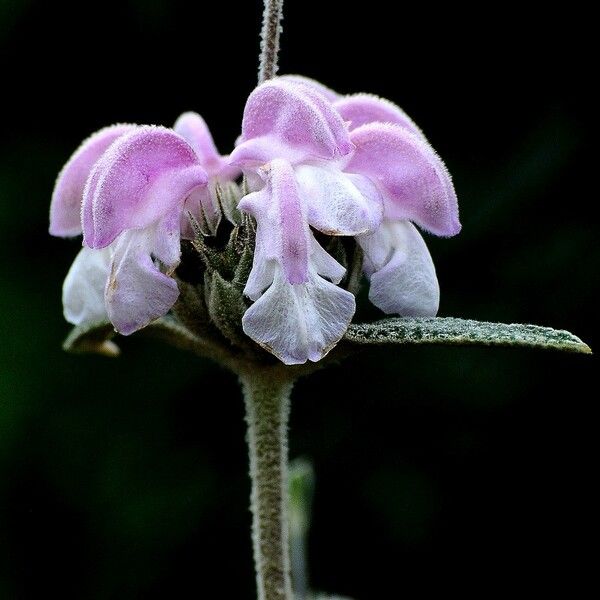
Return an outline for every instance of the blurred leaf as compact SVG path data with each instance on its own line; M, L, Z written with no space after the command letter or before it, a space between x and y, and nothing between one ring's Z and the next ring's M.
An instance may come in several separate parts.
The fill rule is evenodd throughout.
M63 343L63 349L68 352L77 353L93 353L111 357L115 357L119 355L120 351L118 347L112 340L115 334L112 324L105 322L100 322L89 325L75 326Z
M309 579L307 553L307 540L314 487L314 471L312 465L307 459L299 458L290 462L288 483L289 497L289 538L291 570L294 594L299 599L306 599L309 588Z
M301 537L306 535L308 531L315 480L314 470L311 463L306 458L298 458L290 462L288 479L290 510L290 521L291 535Z
M366 345L432 344L443 345L465 345L522 347L557 350L568 352L591 354L591 348L570 332L528 324L508 324L485 322L449 317L445 318L390 318L367 324L354 324L349 327L344 339L357 344Z

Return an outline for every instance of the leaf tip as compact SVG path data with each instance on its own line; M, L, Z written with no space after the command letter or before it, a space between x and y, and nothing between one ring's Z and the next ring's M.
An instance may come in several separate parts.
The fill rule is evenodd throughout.
M579 348L579 352L583 354L589 355L593 355L593 351L589 345L582 341L580 341Z
M114 334L114 328L109 323L97 323L92 325L82 326L76 326L67 337L62 345L63 350L70 353L85 354L97 354L108 357L114 358L120 356L120 349L116 343L110 339Z

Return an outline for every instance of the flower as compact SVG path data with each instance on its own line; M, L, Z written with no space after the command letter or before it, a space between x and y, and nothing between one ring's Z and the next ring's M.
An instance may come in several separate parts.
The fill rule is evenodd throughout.
M364 94L343 97L316 82L296 75L272 79L254 90L246 103L240 140L229 161L244 170L253 193L241 200L240 209L252 215L257 221L257 249L245 293L254 303L243 317L244 332L287 364L321 360L343 335L355 311L354 297L337 286L345 271L317 242L310 228L334 236L353 236L365 253L364 270L370 281L370 300L385 312L409 316L437 314L439 289L431 256L413 222L436 235L455 235L460 229L456 196L448 172L419 129L405 113L388 101Z
M402 109L386 99L363 93L342 96L320 83L305 77L294 75L282 77L325 94L347 124L351 138L357 150L345 170L369 174L384 190L384 216L381 226L373 234L356 237L365 254L364 270L370 281L369 299L387 314L398 314L404 316L436 316L439 305L439 287L433 262L423 239L411 221L434 234L451 237L460 231L457 200L449 173L428 142L422 131ZM424 176L429 171L429 190L422 189ZM412 138L402 134L401 130L412 134Z
M238 208L257 219L257 240L253 265L244 293L255 302L244 315L242 323L245 333L289 365L320 360L339 340L346 330L355 311L355 301L352 294L337 286L346 270L324 251L311 232L311 227L329 235L359 235L375 230L381 221L382 209L379 194L372 183L363 176L342 176L338 162L353 150L344 122L326 98L317 92L295 83L275 79L260 86L250 95L245 108L240 143L230 157L231 162L243 169L254 192L242 199Z
M171 275L180 262L180 237L189 235L187 213L200 217L214 230L220 217L214 196L216 184L230 180L238 174L217 152L207 127L201 117L193 113L186 113L177 120L174 130L155 126L117 125L100 130L84 141L59 174L52 199L50 213L50 233L64 238L83 234L83 247L73 264L63 284L63 302L65 318L72 324L81 325L110 320L119 333L128 335L167 313L179 296L177 285Z
M298 76L285 76L263 83L250 94L245 107L240 138L230 157L220 156L204 121L196 113L184 113L171 129L153 126L117 125L99 131L84 142L59 174L51 206L50 233L65 237L83 234L83 247L69 271L62 291L66 320L78 325L110 320L117 331L127 336L167 313L178 298L178 286L172 276L181 259L181 237L193 239L189 216L194 216L204 234L215 235L221 218L220 187L231 185L243 170L248 191L238 208L256 221L256 240L252 265L243 293L252 302L241 320L244 333L288 365L321 360L345 334L355 312L355 297L346 287L345 268L320 245L328 236L353 238L362 250L364 272L370 282L369 299L385 313L412 316L436 315L439 302L439 289L433 261L415 224L436 235L451 236L460 230L456 197L448 172L420 130L402 110L388 101L366 94L342 96L315 81Z
M302 196L292 166L283 159L275 159L257 171L265 183L265 187L244 197L239 205L240 209L252 215L257 221L256 243L252 270L244 291L255 303L245 312L242 323L245 333L287 364L303 363L307 360L317 361L340 339L350 322L355 310L354 295L336 285L341 281L345 270L319 244L310 231L309 224L316 222L308 214L312 207Z

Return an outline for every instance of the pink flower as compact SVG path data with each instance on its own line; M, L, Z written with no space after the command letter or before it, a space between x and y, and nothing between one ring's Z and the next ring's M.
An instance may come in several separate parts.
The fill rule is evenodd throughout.
M440 296L434 266L424 242L412 222L437 235L455 235L460 229L456 196L447 170L415 124L396 106L371 95L341 96L318 83L295 75L270 80L252 92L245 107L241 138L230 158L231 163L242 168L255 192L243 199L239 207L257 220L257 244L253 268L244 293L255 302L243 317L244 332L288 364L319 360L339 341L351 320L355 309L353 296L335 285L343 278L343 270L315 240L310 227L328 235L354 236L365 252L365 272L370 279L370 300L385 312L409 316L436 315Z
M109 319L119 333L130 334L170 311L179 294L172 275L180 261L180 239L193 237L187 215L189 211L215 235L222 214L216 198L217 186L233 181L243 170L250 192L239 202L239 209L256 219L256 243L251 271L243 292L254 303L246 310L241 323L247 335L288 365L321 360L343 336L355 312L355 296L341 286L346 270L321 246L314 234L353 237L364 252L364 271L370 282L369 299L386 313L408 316L434 316L439 305L439 289L433 261L415 224L436 235L451 236L460 230L456 196L446 168L420 130L402 110L388 101L366 94L342 96L315 81L295 75L269 80L251 92L245 107L241 135L231 157L220 156L204 121L195 113L184 113L172 128L120 125L103 129L84 142L60 173L52 199L50 233L61 236L83 235L83 247L64 282L63 299L66 320L78 325Z
M180 262L180 237L187 234L187 210L198 216L201 211L215 229L220 215L216 209L212 191L218 181L232 178L238 175L217 152L207 127L199 115L186 112L176 123L175 130L152 126L118 125L101 130L86 140L67 163L59 175L52 198L50 213L50 233L64 238L84 233L83 248L75 259L63 286L63 303L66 320L76 325L89 324L109 319L120 333L128 335L167 313L178 297L177 286L171 275Z
M253 267L244 291L247 296L256 302L245 312L242 323L245 333L287 364L303 363L307 360L318 361L341 337L349 324L355 309L354 295L336 285L344 276L344 268L325 252L311 233L309 223L317 221L310 216L311 207L302 195L303 191L297 182L293 167L283 159L275 159L257 171L265 183L261 190L245 196L238 207L256 218L257 228ZM329 217L331 225L336 225L335 217L321 212L323 222Z

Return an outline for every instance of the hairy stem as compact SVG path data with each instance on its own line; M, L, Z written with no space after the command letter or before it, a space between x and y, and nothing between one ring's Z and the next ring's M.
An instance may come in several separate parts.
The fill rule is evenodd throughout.
M282 16L283 0L264 0L263 24L262 22L259 68L259 73L258 80L259 84L267 80L272 78L276 75L278 68L277 62L279 49L279 39L281 31L281 22Z
M293 600L290 573L287 475L288 467L287 427L290 408L290 395L293 383L290 379L268 370L257 370L241 376L246 408L250 462L250 473L252 481L251 504L253 519L252 532L258 594L258 600Z

